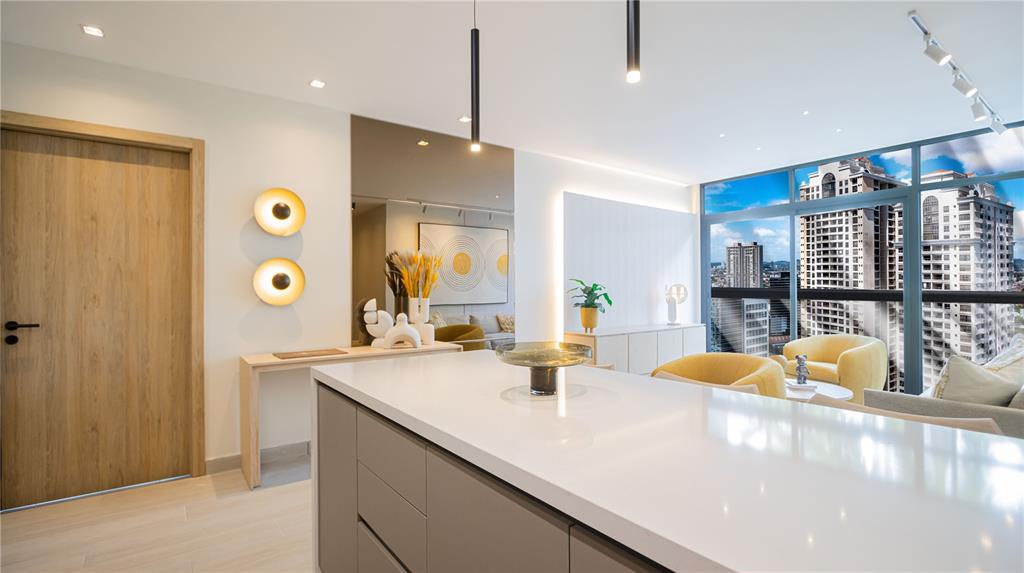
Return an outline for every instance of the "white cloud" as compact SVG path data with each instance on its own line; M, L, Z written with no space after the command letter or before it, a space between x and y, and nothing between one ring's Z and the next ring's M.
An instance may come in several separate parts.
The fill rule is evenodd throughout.
M1006 130L1003 134L989 133L973 137L954 140L923 148L922 160L931 159L941 155L956 159L962 162L968 172L995 173L1024 169L1024 129Z
M715 196L720 194L724 192L729 188L728 184L724 183L717 183L713 184L704 186L704 192L706 197L711 196Z
M759 237L776 237L782 234L778 231L771 229L763 227L758 227L753 230L754 234Z
M880 154L881 158L886 160L893 161L906 165L911 163L911 149L903 149Z

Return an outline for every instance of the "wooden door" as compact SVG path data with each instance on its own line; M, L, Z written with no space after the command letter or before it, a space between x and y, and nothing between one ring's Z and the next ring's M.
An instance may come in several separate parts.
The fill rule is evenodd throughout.
M2 409L2 508L11 508L190 473L190 384L192 373L192 342L190 230L190 166L188 153L3 129L0 174L0 232L2 247L0 314L3 322L38 323L40 327L1 331L4 337L17 336L0 344Z

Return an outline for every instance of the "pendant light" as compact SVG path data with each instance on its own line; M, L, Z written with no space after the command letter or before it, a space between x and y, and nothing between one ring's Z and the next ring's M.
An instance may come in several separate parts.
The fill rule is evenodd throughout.
M640 4L639 0L627 0L626 3L627 12L626 17L627 68L626 79L627 83L638 83L641 78L639 52L640 54Z
M479 31L476 25L476 0L473 1L473 27L471 30L471 78L471 139L470 150L475 153L481 152L480 133L480 88L479 83L480 79L479 70L480 61L479 46L480 39L479 35Z

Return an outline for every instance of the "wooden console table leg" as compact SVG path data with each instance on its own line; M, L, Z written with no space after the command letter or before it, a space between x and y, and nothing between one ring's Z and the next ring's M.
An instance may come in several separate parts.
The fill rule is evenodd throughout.
M259 432L259 396L260 374L258 369L249 365L243 360L240 366L240 451L241 470L250 489L258 488L261 482L260 465Z

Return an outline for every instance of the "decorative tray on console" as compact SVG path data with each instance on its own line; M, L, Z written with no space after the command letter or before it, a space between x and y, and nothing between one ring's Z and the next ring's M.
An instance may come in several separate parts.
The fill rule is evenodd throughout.
M556 393L558 380L563 374L564 367L578 365L590 359L593 353L589 346L569 343L547 342L527 342L525 343L510 343L499 346L496 350L496 354L500 361L513 365L528 367L531 373L530 393L539 396L548 396Z

